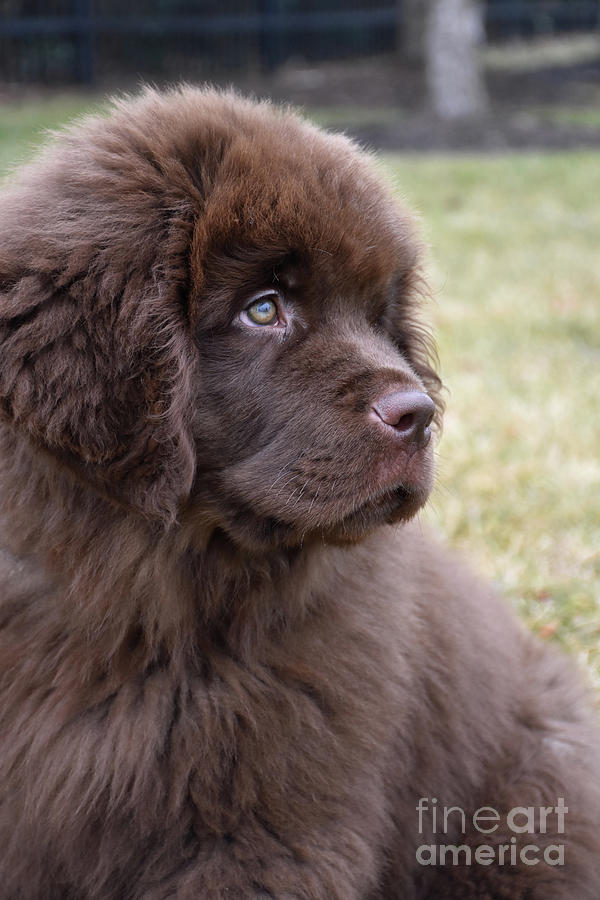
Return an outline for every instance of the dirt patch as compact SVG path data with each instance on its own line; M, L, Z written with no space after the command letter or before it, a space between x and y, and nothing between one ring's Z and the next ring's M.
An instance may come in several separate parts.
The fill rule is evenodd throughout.
M485 72L490 103L488 116L478 121L448 125L435 119L428 111L422 73L394 59L362 62L329 64L312 67L291 63L269 78L247 78L240 86L257 94L303 106L325 125L343 130L379 149L406 151L541 149L566 149L600 147L600 43L597 56L574 62L547 64L542 58L539 65L525 68L491 67Z

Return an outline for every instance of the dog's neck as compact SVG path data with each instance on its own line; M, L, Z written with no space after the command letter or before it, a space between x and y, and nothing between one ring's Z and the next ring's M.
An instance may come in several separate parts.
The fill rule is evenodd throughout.
M109 657L130 641L142 641L150 653L195 653L199 645L221 646L225 652L243 656L255 652L280 629L292 627L316 599L325 576L323 565L314 562L325 555L318 546L297 551L276 551L260 556L240 552L219 530L200 535L195 527L184 524L166 531L120 508L80 484L70 473L51 461L8 427L0 427L0 544L28 567L41 568L54 585L53 599L70 628L79 630Z

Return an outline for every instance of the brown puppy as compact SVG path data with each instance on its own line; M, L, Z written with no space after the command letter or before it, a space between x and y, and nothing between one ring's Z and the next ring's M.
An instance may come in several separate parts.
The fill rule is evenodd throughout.
M569 664L524 635L500 604L408 522L427 498L432 479L432 416L442 410L428 337L418 321L419 249L408 213L396 206L368 160L348 139L325 134L292 115L225 94L186 88L117 103L109 119L89 119L62 136L3 193L0 214L0 778L0 896L5 900L138 900L265 897L328 900L443 898L597 899L600 879L600 766L591 712Z

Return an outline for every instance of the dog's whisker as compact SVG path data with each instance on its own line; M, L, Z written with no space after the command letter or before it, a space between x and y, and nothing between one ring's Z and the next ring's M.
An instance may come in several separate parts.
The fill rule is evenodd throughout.
M319 495L320 489L320 485L316 490L313 496L306 515L310 515L311 512Z
M298 485L291 493L288 498L284 504L285 509L294 497L299 489ZM302 494L309 482L310 478L306 480L303 486L300 490L300 495L296 499L294 506L296 506Z
M282 466L277 475L275 479L272 483L267 490L268 490L269 494L284 475L288 472L290 468L293 463L289 462Z
M296 507L299 503L304 493L304 492L310 481L310 477L305 482L298 496L295 501L295 505Z
M296 481L297 481L298 477L298 473L294 472L286 481L279 485L277 493L281 495L287 486L291 484Z

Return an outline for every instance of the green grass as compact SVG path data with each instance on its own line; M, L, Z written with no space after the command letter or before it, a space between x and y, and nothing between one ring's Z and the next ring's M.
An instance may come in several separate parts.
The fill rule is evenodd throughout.
M600 686L600 254L597 249L600 232L600 153L557 155L513 155L504 157L388 158L387 163L403 195L420 210L432 250L433 316L438 334L443 376L449 390L444 436L439 448L438 485L430 518L489 577L498 583L531 625L546 638L559 641L582 660Z
M438 485L428 519L471 559L473 565L497 583L534 629L579 657L600 687L600 254L597 247L600 230L600 153L458 157L386 157L385 164L397 184L398 193L420 210L430 247L434 302L430 311L437 331L443 376L449 390L445 431L438 453ZM81 113L91 101L75 96L5 108L0 113L0 170L29 154L47 130Z
M586 34L553 34L523 39L516 38L508 42L492 43L484 47L484 59L488 69L528 72L537 69L551 67L566 67L589 62L594 62L597 58L599 49L598 38L594 31Z
M542 120L561 125L565 125L577 128L586 128L595 130L600 128L600 108L596 105L585 106L580 108L572 107L554 106L541 107L537 112L538 117ZM600 87L598 93L598 100L600 100Z
M87 112L100 108L101 104L81 94L63 94L44 100L34 100L27 99L18 103L0 103L0 176L11 166L26 159L45 138L48 130L59 127Z
M306 115L316 123L329 129L338 130L377 127L401 124L407 118L407 112L399 107L395 108L387 106L376 107L350 106L338 106L334 107L312 107L306 111Z

